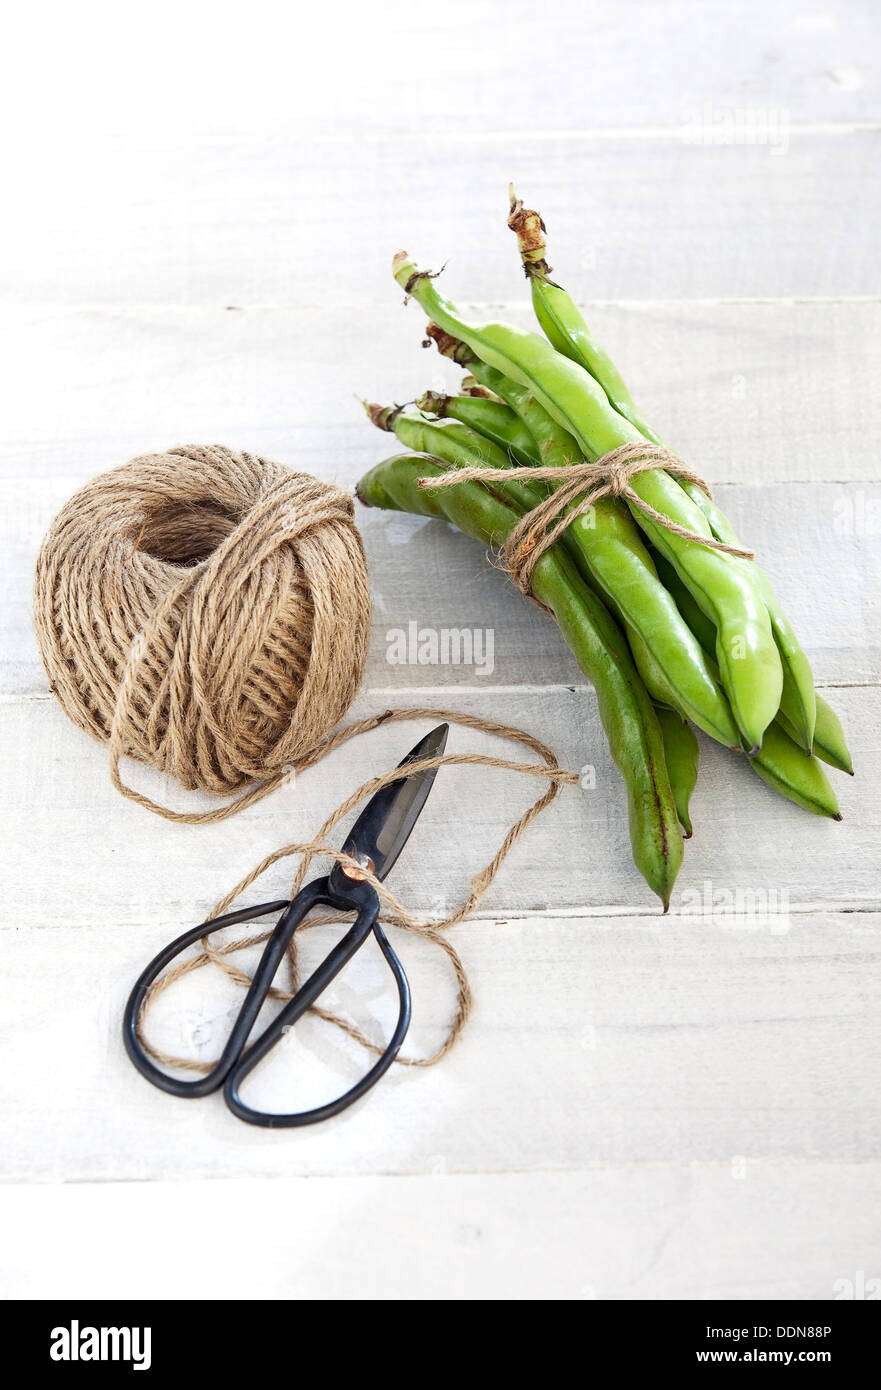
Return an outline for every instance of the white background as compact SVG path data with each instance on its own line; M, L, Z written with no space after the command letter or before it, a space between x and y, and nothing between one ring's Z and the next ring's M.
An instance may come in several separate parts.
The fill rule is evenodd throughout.
M3 492L3 726L2 1289L6 1296L670 1298L848 1296L879 1274L879 593L878 15L871 0L697 0L411 4L26 5L6 18L0 77L3 176L0 454ZM313 1132L264 1134L234 1122L216 1098L188 1105L150 1090L126 1063L118 1035L122 1003L140 964L272 848L312 833L329 807L413 742L410 727L379 731L237 819L211 829L168 826L113 794L103 751L70 725L49 694L30 626L30 585L38 541L54 511L88 477L137 453L194 440L251 449L348 485L391 448L365 421L354 395L398 401L456 377L418 347L423 318L390 280L389 258L401 244L429 266L449 262L444 285L464 307L528 323L526 292L505 218L508 179L549 222L551 260L630 379L645 413L706 477L771 576L850 738L859 777L833 775L846 820L827 824L776 798L735 758L705 744L688 851L669 919L662 920L630 861L623 790L606 751L593 696L551 623L512 592L472 543L442 527L360 510L374 585L373 651L357 714L396 704L450 705L521 724L549 742L568 767L596 766L596 790L567 792L517 849L475 921L454 933L476 991L476 1013L457 1051L433 1071L398 1070L360 1108ZM532 790L518 778L445 772L393 884L412 906L436 914L458 900ZM388 665L385 634L412 618L424 624L494 628L495 673ZM402 946L416 999L412 1051L436 1046L453 996L443 962L409 937ZM260 1094L281 1106L309 1058L345 1078L353 1059L317 1022L274 1059ZM788 919L695 921L686 892L788 894ZM178 1000L193 1043L209 1056L234 1001L202 974ZM337 1002L374 1029L388 1019L381 973L366 960L338 987ZM137 784L182 799L136 769ZM457 732L456 748L496 748Z

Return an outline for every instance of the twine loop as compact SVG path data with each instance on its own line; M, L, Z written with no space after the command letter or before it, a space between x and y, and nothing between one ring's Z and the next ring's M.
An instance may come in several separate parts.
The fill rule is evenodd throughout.
M268 855L213 907L208 920L221 916L248 887L280 860L296 855L302 858L290 887L291 898L299 891L316 856L357 867L361 876L374 887L383 905L382 924L417 935L445 953L456 984L456 1003L441 1044L428 1057L400 1056L395 1060L402 1065L424 1067L440 1061L454 1047L471 1013L472 995L464 963L445 933L472 913L492 883L513 846L535 818L554 800L561 786L578 784L578 774L560 767L553 752L538 739L521 730L459 712L422 708L389 711L348 725L326 741L320 756L385 722L419 719L444 720L467 728L517 742L539 758L539 762L527 763L480 754L443 754L411 764L413 772L446 765L481 766L516 772L548 782L541 794L511 826L493 857L472 879L468 895L456 910L441 921L420 920L379 880L350 857L327 843L330 832L348 813L380 789L401 777L397 767L366 781L327 818L312 841L290 843ZM232 960L238 951L264 943L271 932L265 931L217 945L207 936L201 939L201 952L181 960L156 980L147 992L137 1024L141 1044L157 1063L204 1074L217 1064L178 1057L155 1048L144 1035L145 1015L158 996L179 979L211 963L239 987L247 990L252 977ZM297 930L287 950L288 988L270 988L269 997L285 1003L292 998L300 984L299 944L305 930L343 920L338 914L309 917ZM377 1056L384 1048L348 1019L316 1003L308 1011L338 1029Z
M559 484L543 501L523 516L508 536L501 557L502 566L523 592L531 597L531 580L535 565L577 517L587 514L604 497L622 498L666 530L690 542L745 559L754 560L754 552L686 528L649 505L634 490L631 480L641 472L661 468L700 488L709 499L712 495L705 481L668 448L636 440L617 447L594 462L583 461L563 466L514 467L503 471L479 466L449 469L440 475L420 478L419 487L430 490L473 482L497 484L508 480L545 481Z

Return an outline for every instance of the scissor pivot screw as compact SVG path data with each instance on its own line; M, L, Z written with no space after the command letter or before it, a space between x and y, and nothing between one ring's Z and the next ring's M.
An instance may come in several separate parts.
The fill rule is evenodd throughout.
M373 873L375 869L374 861L366 853L356 850L351 856L356 862L357 866L346 864L341 865L343 875L354 881L364 881L368 873Z

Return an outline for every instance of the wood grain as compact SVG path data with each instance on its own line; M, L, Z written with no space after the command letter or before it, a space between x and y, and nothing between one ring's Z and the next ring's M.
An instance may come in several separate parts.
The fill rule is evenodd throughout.
M16 1042L0 1084L4 1106L15 1105L16 1122L3 1142L8 1179L127 1180L189 1175L542 1172L603 1166L821 1160L830 1163L874 1160L881 1135L881 1116L871 1056L881 998L879 912L793 913L788 922L645 920L631 916L495 918L459 928L453 937L471 973L477 1010L461 1042L443 1064L428 1070L401 1068L337 1123L302 1131L265 1133L234 1121L217 1096L188 1104L153 1089L131 1069L119 1041L120 1018L128 987L148 955L180 925L161 911L137 928L102 917L100 903L89 929L52 924L5 936L6 1022ZM342 1090L364 1070L364 1056L322 1022L307 1022L290 1036L249 1083L248 1098L276 1109L316 1102ZM239 995L203 973L168 994L150 1031L158 1042L210 1061ZM406 1051L422 1056L438 1042L453 1002L448 967L437 951L408 937L398 942L414 987L414 1025ZM390 1024L394 1001L380 962L368 953L334 986L334 1002L378 1039ZM315 960L323 941L312 939L307 952Z
M260 452L352 486L368 466L396 449L395 441L368 426L354 393L386 402L411 397L429 385L455 390L458 377L442 360L417 348L423 319L415 308L401 314L392 283L385 307L348 313L284 310L12 311L0 330L10 396L0 443L5 541L0 562L5 643L2 678L6 693L37 693L46 687L30 630L29 592L38 541L57 508L88 476L142 452L189 440L212 439ZM755 547L823 682L876 680L880 667L878 585L881 484L875 442L881 423L876 381L881 373L881 304L665 305L596 308L594 323L628 373L644 409L689 460L701 468L742 534ZM413 620L438 626L491 628L496 635L494 680L567 679L567 655L553 627L521 603L485 564L479 547L436 523L360 511L370 557L376 624L370 678L372 684L411 686L413 671L387 665L385 634ZM425 673L432 683L459 683L460 669L439 667ZM504 311L528 323L523 302ZM59 385L47 396L43 372ZM813 556L808 577L803 556Z
M689 144L683 125L658 139L579 140L562 131L524 142L516 132L465 140L441 133L426 141L304 140L298 130L180 138L176 131L100 139L84 163L67 157L56 178L29 188L27 205L6 232L12 242L0 279L5 296L13 302L79 305L130 303L173 306L277 304L335 308L388 303L390 257L402 245L429 268L450 260L448 290L458 299L503 303L523 290L512 237L506 226L508 181L513 180L527 203L541 208L551 230L551 261L563 280L603 299L877 297L878 287L873 245L844 230L856 198L862 227L878 221L881 186L876 177L881 124L868 130L790 131L787 146ZM24 281L15 268L25 256L30 270ZM66 211L62 222L53 213L60 198ZM849 235L848 255L841 255L841 235Z
M155 1176L153 1182L49 1185L0 1189L0 1212L5 1234L0 1290L5 1296L70 1298L193 1298L194 1282L206 1298L467 1300L828 1299L851 1296L877 1271L879 1163L831 1164L810 1157L796 1164L749 1158L720 1164L646 1165L521 1174L328 1177L175 1181ZM240 1223L248 1227L249 1262L232 1259ZM120 1245L136 1229L138 1260L120 1260Z
M109 4L14 14L0 101L9 205L0 275L0 591L4 878L0 1200L4 1296L190 1296L195 1260L200 1293L246 1297L603 1298L836 1297L836 1281L877 1276L879 1109L872 1067L879 1033L879 462L878 144L881 137L876 6L867 0L834 0L815 13L795 0L560 1L540 14L523 0L298 12L294 31L262 0L228 24L205 7L157 3L146 26ZM473 314L529 321L504 203L510 178L549 221L551 261L628 377L645 412L709 482L773 579L853 745L858 777L833 775L846 818L837 826L776 799L736 757L705 744L691 840L670 918L661 919L630 862L622 789L602 738L593 694L547 619L518 598L471 543L438 524L362 511L375 598L368 680L354 714L413 702L493 714L543 736L567 766L595 768L595 788L566 791L512 855L476 921L455 932L478 1002L462 1045L436 1070L399 1070L358 1109L310 1134L263 1134L233 1122L216 1098L188 1106L151 1090L126 1064L118 1033L124 994L145 959L271 848L308 834L357 782L401 753L402 728L382 729L223 827L171 828L111 793L103 750L69 725L49 695L29 626L30 584L36 548L52 512L88 477L137 453L189 440L223 440L349 484L394 446L366 425L355 394L395 401L456 380L444 362L420 352L421 314L403 311L387 263L401 243L430 266L449 260L444 287ZM441 774L395 887L431 917L456 903L532 790L522 778ZM352 1075L357 1057L323 1025L309 1022L253 1085L269 1104ZM408 623L492 629L494 671L388 663L388 633ZM202 971L155 1018L157 1033L209 1057L234 1000ZM453 1002L447 967L423 942L402 942L417 1001L413 1048L434 1046ZM376 959L361 960L337 985L337 1003L379 1034L390 997ZM247 1249L247 1277L228 1281ZM141 768L137 784L168 792Z
M310 839L328 813L356 786L400 758L418 734L398 725L382 728L343 749L243 815L212 826L176 828L118 797L109 781L105 750L70 725L55 703L47 700L0 705L3 756L10 783L4 822L19 847L6 872L18 924L33 926L56 919L85 928L109 914L120 930L141 930L157 913L184 926L198 919L264 856L283 844ZM703 740L700 781L691 807L696 833L689 845L676 893L712 878L718 886L777 889L788 885L793 904L879 906L874 861L881 816L874 788L879 768L879 692L874 686L830 690L849 730L860 777L832 773L845 818L842 824L814 817L776 795L736 755ZM551 745L563 767L588 770L584 788L566 788L517 848L484 904L485 912L601 911L608 906L655 915L658 906L631 863L625 791L602 734L592 689L541 684L535 687L491 687L492 717L529 731ZM400 885L408 900L436 914L463 899L467 883L493 854L509 826L540 792L536 782L513 773L453 770L438 779L420 836L401 871ZM406 692L364 692L352 714L428 702L432 707L487 712L484 690L423 687ZM125 767L134 785L177 809L209 807L210 797L180 791L147 768ZM507 745L456 729L450 749L498 754ZM266 883L268 897L278 896L289 876L280 868ZM161 901L157 901L156 862L162 865ZM48 852L55 867L51 876L41 872Z
M0 323L0 345L6 384L0 454L4 475L12 481L58 479L55 494L135 454L191 439L217 439L317 470L350 485L394 443L368 426L357 398L406 401L429 387L454 390L461 375L434 352L420 351L425 316L414 303L403 311L401 294L388 274L377 303L365 308L97 308L89 310L9 308ZM878 452L881 300L868 302L738 304L681 302L587 305L591 326L625 374L644 412L683 454L705 471L711 484L836 482L881 486ZM535 328L524 283L510 276L511 302L483 308L462 301L475 315L489 313ZM26 491L21 507L40 503ZM455 279L467 290L469 278L459 271ZM42 514L32 524L38 537Z

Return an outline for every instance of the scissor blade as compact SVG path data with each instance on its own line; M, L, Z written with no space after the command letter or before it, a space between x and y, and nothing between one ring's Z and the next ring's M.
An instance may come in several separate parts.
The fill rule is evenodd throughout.
M365 856L372 862L373 871L380 880L386 877L406 843L421 812L435 779L437 768L427 769L412 775L406 775L407 765L440 755L445 747L450 725L443 723L435 728L412 749L398 766L405 775L381 789L373 796L355 823L344 847L346 853Z

